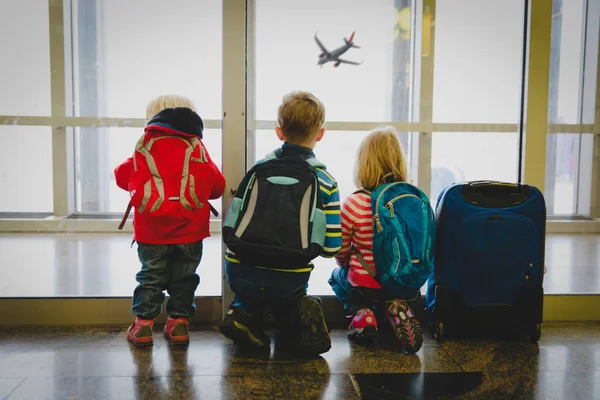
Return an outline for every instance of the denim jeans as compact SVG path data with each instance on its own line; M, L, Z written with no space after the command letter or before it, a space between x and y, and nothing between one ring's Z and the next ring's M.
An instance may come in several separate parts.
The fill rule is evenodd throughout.
M138 242L138 256L142 266L141 271L137 273L136 279L139 284L134 290L132 312L140 318L152 319L158 316L162 311L162 304L165 298L164 290L168 291L170 297L166 306L167 313L174 318L183 317L187 318L193 316L195 312L194 295L200 279L196 271L202 257L203 243L201 241L187 244L148 244Z
M371 308L375 308L385 301L396 299L407 300L411 301L418 296L419 291L416 289L404 290L400 293L388 293L383 289L377 289L352 286L348 279L349 268L343 268L339 267L334 269L328 282L337 297L343 305L347 315L351 315L360 309L366 307Z
M231 306L239 306L248 314L263 313L265 305L269 305L278 323L292 322L298 302L306 295L310 273L289 273L256 268L226 261L226 267L228 283L235 296Z

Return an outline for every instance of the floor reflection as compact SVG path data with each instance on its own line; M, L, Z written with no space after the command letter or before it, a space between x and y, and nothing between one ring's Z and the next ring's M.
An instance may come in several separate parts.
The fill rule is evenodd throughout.
M415 355L407 356L398 352L389 337L383 337L370 345L358 345L347 340L345 329L332 330L332 349L318 358L299 359L274 345L270 351L259 353L241 351L213 327L192 331L189 348L170 348L158 327L155 333L155 345L150 348L136 348L127 343L124 329L84 328L80 329L0 328L0 400L29 399L237 399L385 399L389 398L530 399L600 399L600 323L547 323L538 346L526 340L494 340L466 339L448 340L440 345L427 334L422 349Z

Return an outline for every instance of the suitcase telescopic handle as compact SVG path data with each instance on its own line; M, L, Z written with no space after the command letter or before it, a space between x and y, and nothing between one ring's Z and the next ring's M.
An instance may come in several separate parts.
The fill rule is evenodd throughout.
M463 197L465 201L475 205L491 208L505 208L515 206L526 202L529 197L529 187L526 185L495 181L476 181L470 182L464 186Z

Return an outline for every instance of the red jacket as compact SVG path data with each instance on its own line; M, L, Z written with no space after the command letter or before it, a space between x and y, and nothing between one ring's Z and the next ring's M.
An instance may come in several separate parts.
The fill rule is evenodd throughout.
M222 196L225 185L225 178L211 159L204 144L200 141L207 162L190 164L190 173L195 177L195 181L202 184L196 184L196 194L199 201L205 205L203 208L195 209L192 221L182 226L176 221L172 224L156 226L157 222L145 213L141 214L135 208L134 221L134 240L144 243L155 244L182 244L196 242L210 236L209 227L210 214L209 199L216 199ZM166 109L157 115L148 125L145 129L146 133L174 134L188 136L197 136L202 139L202 122L199 116L188 109L178 109ZM117 185L123 190L130 191L134 169L133 157L130 157L114 170ZM181 167L172 163L172 165L157 165L158 169L170 170Z

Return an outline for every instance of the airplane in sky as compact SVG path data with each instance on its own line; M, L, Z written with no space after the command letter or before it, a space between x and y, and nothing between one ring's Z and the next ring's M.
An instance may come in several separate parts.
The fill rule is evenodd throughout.
M317 44L322 52L319 56L318 64L322 67L325 63L330 62L334 62L334 67L338 67L340 63L344 63L354 65L359 65L363 62L357 62L345 60L339 58L351 48L361 48L353 42L355 32L353 32L349 39L344 37L344 45L330 52L325 47L319 39L316 33L314 37Z

